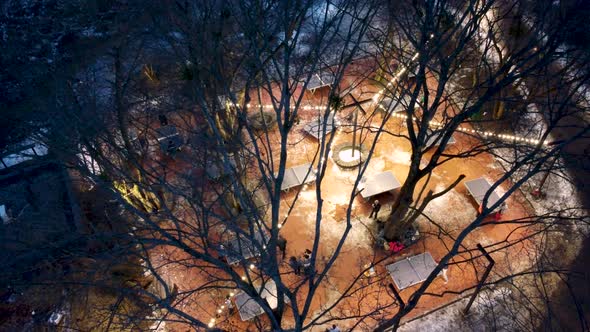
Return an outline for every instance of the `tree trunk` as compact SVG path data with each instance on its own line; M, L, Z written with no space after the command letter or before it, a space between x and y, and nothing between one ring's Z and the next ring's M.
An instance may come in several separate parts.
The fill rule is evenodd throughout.
M399 239L401 235L405 230L410 223L406 218L408 214L411 201L404 199L400 201L397 209L393 210L387 221L385 225L385 239L389 241Z
M413 202L413 197L416 186L418 182L422 177L419 171L419 162L417 163L413 162L409 173L407 179L404 183L394 204L390 215L385 225L385 238L388 240L398 239L403 233L412 223L416 218L414 214L412 214L410 208Z

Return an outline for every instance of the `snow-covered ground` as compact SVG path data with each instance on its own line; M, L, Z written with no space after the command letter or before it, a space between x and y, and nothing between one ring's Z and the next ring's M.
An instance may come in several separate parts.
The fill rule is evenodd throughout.
M450 232L463 229L469 223L475 219L477 212L475 208L473 208L468 196L460 194L454 189L444 195L430 202L425 209L424 213L431 218L438 224L442 226L445 230ZM443 214L440 212L446 210L451 206L464 206L465 208L456 210L448 214ZM434 192L439 192L445 189L442 185L436 187Z
M431 313L414 320L409 321L401 326L397 331L406 332L420 331L427 332L444 332L448 331L459 332L490 331L513 331L518 330L518 319L514 319L518 313L512 312L508 313L509 308L505 306L507 297L511 297L511 291L506 288L497 288L494 290L484 290L477 296L468 314L465 316L463 312L466 307L470 298L470 294L462 299Z
M422 331L429 332L458 331L509 331L520 330L522 326L518 323L528 321L524 314L527 311L509 307L514 305L513 295L509 289L499 287L492 290L485 290L480 293L473 305L469 314L465 316L463 311L467 304L469 296L442 308L404 324L398 331ZM544 172L537 174L523 185L521 191L537 215L542 215L554 210L572 208L567 212L568 216L579 216L584 213L582 202L571 173L564 167L560 167L548 177L543 192L547 195L541 199L535 199L530 193L532 189L536 188L545 174ZM515 129L515 135L532 138L538 138L548 129L543 117L536 104L530 104L525 115L521 117L519 125ZM433 217L441 207L459 203L457 200L466 199L453 190L430 203L424 212ZM505 149L496 152L507 161L497 160L504 168L509 168L514 155L512 150ZM576 239L568 239L570 244L578 248L582 238L590 233L587 226L581 231L581 222L571 227L583 235ZM516 84L517 90L526 101L530 90L526 87L527 82L521 81ZM489 26L481 24L479 34L485 41ZM517 180L529 170L524 168L515 174L512 180ZM491 52L483 52L493 61L498 61L498 55ZM563 160L558 160L556 166L564 165ZM476 211L464 211L464 214L474 214ZM511 266L520 271L523 267ZM458 104L462 105L465 101L457 100ZM466 215L462 219L473 220ZM479 45L482 52L483 45ZM464 202L463 206L470 206Z
M411 162L411 154L409 151L405 151L396 147L393 147L387 154L383 155L383 159L384 158L395 164L399 164L409 166Z
M322 243L334 243L343 237L346 227L344 211L350 199L350 191L342 191L344 195L332 196L324 201L323 208L323 214L320 228ZM296 209L293 210L292 216L299 216L304 225L300 228L305 230L311 238L315 235L316 219L316 215L301 215L307 211L315 211L317 205L315 189L308 189L301 192L298 200ZM347 236L346 244L352 246L370 248L373 242L372 235L365 225L366 217L362 217L358 218L352 217L352 228ZM342 216L333 212L342 210ZM337 220L340 216L343 220Z

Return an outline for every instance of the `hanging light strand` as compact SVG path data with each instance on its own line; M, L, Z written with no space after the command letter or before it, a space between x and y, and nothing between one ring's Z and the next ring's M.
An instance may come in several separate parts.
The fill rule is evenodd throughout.
M217 310L216 311L216 316L211 318L208 324L206 325L210 328L213 328L215 325L219 316L223 313L224 310L229 309L224 303L223 305L219 306ZM229 292L228 297L231 300L236 294L236 290ZM256 268L255 264L251 264L247 267L251 270L253 270ZM241 276L241 280L246 281L247 279L246 275Z
M456 131L479 135L483 137L500 139L507 141L527 143L533 145L537 145L541 142L536 139L532 139L515 135L498 133L487 131L481 131L459 126ZM403 66L387 84L387 87L391 87L394 83L400 79L403 74L407 71L407 67ZM387 111L387 109L378 102L382 99L382 95L386 92L384 87L371 98L375 103L379 103L377 107ZM400 113L391 113L390 116L402 119L408 119L407 115ZM442 127L445 125L435 120L429 122L429 126L434 127ZM419 52L416 52L410 61L415 61L419 56ZM431 33L430 38L431 39L435 36ZM417 118L412 117L414 121ZM542 144L546 145L547 141Z
M538 145L540 142L540 140L528 138L516 135L477 130L465 127L466 126L458 126L457 131L469 134L478 135L487 138L491 139L493 138L508 141L526 143L533 145ZM440 122L433 120L429 122L429 126L432 127L439 128L444 126L444 124ZM399 113L392 113L391 117L403 119L407 119L409 117L405 114ZM412 120L417 120L414 116ZM542 144L546 145L547 141ZM383 107L380 105L381 109Z

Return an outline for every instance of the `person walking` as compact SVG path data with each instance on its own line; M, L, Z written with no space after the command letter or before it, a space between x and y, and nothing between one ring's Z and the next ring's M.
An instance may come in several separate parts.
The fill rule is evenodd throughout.
M296 275L300 275L301 271L301 265L295 256L291 256L289 260L289 264L294 271L294 272Z
M277 241L277 247L281 250L282 254L282 260L284 260L285 259L286 251L287 240L281 236L279 234Z
M369 218L373 218L376 219L379 211L381 207L379 200L375 200L373 204L372 205L372 210L370 214Z

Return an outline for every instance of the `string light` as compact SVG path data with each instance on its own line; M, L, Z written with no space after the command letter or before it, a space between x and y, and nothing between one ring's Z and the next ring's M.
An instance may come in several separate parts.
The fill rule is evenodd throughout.
M532 145L537 145L541 142L537 139L533 139L517 136L486 131L481 131L469 128L459 126L456 130L460 132L472 133L478 135L488 138L495 138L503 140L511 141L528 143ZM409 117L405 114L401 113L393 113L389 115L395 118L406 119ZM429 126L434 127L440 127L445 126L440 122L434 120L429 122ZM380 108L385 109L382 105L379 105ZM417 119L414 117L412 118L415 120ZM545 141L543 144L547 144Z
M300 106L295 105L288 107L292 110L299 108L299 109L308 110L321 110L327 108L327 105L308 105ZM250 103L246 104L247 109L248 108L254 108L271 109L275 109L275 106L271 104L251 104ZM232 104L231 105L235 107L240 105Z
M538 140L506 134L497 133L488 131L480 131L459 126L456 130L460 132L463 132L475 134L488 138L494 138L511 141L527 143L533 145L537 145L541 142ZM394 82L398 81L400 77L408 71L407 67L403 66L387 84L388 88L392 86ZM383 110L388 110L379 102L386 89L382 89L373 95L372 99L375 104L379 103L377 107ZM249 108L253 108L274 109L275 106L271 104L251 104L249 103L245 105ZM319 110L324 109L328 106L322 105L306 105L298 107L304 110ZM407 119L408 115L401 113L391 113L390 116L394 118ZM441 127L445 124L433 120L429 122L429 126L434 127ZM412 56L411 61L415 61L419 56L419 51ZM320 160L320 166L324 164L326 160ZM297 106L291 106L290 109L295 110ZM418 120L413 115L412 120ZM337 121L335 121L336 125L341 124ZM337 130L342 132L342 127ZM430 38L434 37L431 33ZM236 104L230 104L234 106ZM547 144L545 141L543 144ZM281 226L279 223L279 229Z
M211 318L208 324L206 325L210 328L212 328L215 326L216 320L223 312L226 308L226 306L225 305L221 305L216 311L217 315L216 317ZM233 291L228 294L228 295L230 299L236 294ZM245 277L245 276L241 278L244 279ZM251 268L253 265L252 263Z
M480 135L486 137L497 138L505 140L510 140L519 142L521 141L535 145L539 144L541 142L539 140L527 138L504 134L500 134L492 132L486 131L479 131L472 129L461 127L457 127L457 131L464 132L469 132ZM391 86L407 71L407 67L403 66L393 78L387 83L387 87ZM378 103L382 95L386 89L382 89L372 97L373 103ZM407 119L409 117L407 115L400 113L390 113L391 117L403 119ZM442 123L435 121L430 121L429 126L441 127L444 125ZM419 52L416 52L410 61L415 61L419 56ZM385 107L379 103L378 107L386 111L388 110ZM430 39L434 38L434 34L430 34ZM417 118L412 117L413 121ZM547 145L547 142L542 143Z

